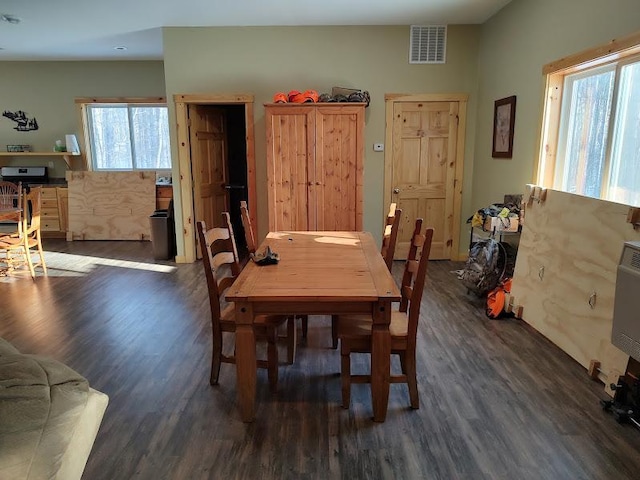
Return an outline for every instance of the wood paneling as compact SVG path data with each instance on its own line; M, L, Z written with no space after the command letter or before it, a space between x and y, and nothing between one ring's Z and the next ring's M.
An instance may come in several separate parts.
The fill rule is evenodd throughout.
M66 172L69 192L69 230L67 234L67 240L148 240L150 236L149 216L153 214L156 202L155 173L133 172Z
M363 148L364 104L274 104L265 106L267 145L267 166L270 230L345 230L356 231L362 229Z
M625 372L628 356L610 344L616 276L624 241L640 239L640 231L636 231L626 220L629 207L621 204L546 189L546 199L540 202L532 201L526 208L526 215L520 241L512 289L515 304L523 306L523 319L561 348L587 369L591 360L601 361L601 379L606 383L617 382L617 373ZM589 300L594 292L596 296L595 308L590 307Z

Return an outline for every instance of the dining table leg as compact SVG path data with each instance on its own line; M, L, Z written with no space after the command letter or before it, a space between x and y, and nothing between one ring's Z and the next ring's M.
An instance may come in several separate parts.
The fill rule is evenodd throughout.
M241 415L243 422L252 422L255 418L256 377L257 375L256 346L255 335L253 326L254 314L250 303L244 303L236 302L236 331L235 335L236 339L236 367L237 397Z
M373 315L371 359L371 388L373 412L373 420L377 422L385 422L388 404L390 384L390 370L391 338L389 329L389 325L391 317L391 306L390 302L380 302L375 306Z

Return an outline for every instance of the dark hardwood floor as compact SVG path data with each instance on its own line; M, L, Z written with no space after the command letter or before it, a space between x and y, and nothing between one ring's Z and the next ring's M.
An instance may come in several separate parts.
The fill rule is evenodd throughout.
M640 430L619 424L600 408L598 399L605 398L602 384L589 380L585 369L520 320L488 320L478 299L469 296L451 271L463 266L453 262L430 262L418 341L420 410L410 410L406 385L392 385L386 423L372 423L369 385L353 385L351 409L340 408L339 353L330 348L330 321L322 317L310 317L308 340L299 349L295 365L280 367L279 393L270 395L265 371L258 371L257 420L251 424L242 423L236 406L235 368L222 364L220 386L209 386L211 339L206 283L200 263L181 265L153 261L149 242L75 242L45 241L50 274L47 278L0 278L0 335L24 352L45 355L63 361L86 377L93 387L109 395L110 402L84 474L84 479L324 479L328 478L449 479L640 479ZM367 367L366 357L354 358L353 367ZM395 274L401 274L402 264L395 264Z

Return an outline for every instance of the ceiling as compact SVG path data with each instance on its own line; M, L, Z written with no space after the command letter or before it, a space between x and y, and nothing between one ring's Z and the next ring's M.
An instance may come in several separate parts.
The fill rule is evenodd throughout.
M324 0L306 8L302 0L175 0L0 0L0 14L18 17L21 21L17 24L0 21L0 60L127 60L162 59L162 26L269 26L322 25L388 25L481 24L512 0ZM127 47L118 51L115 47Z

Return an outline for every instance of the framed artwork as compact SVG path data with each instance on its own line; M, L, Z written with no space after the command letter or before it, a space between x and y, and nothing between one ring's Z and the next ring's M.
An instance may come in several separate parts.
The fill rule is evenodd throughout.
M492 157L497 158L512 158L513 150L513 144L515 117L516 96L512 96L495 101L494 112L493 139Z

